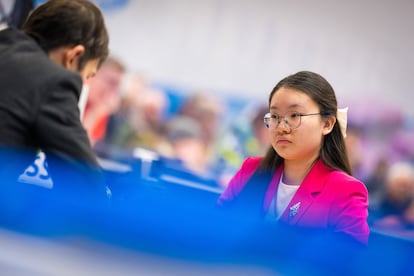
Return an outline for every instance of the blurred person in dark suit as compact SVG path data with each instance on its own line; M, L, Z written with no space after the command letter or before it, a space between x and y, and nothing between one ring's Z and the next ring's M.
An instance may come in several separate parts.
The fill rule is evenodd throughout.
M386 190L385 184L389 167L389 162L385 157L379 159L376 164L373 170L364 182L365 182L369 195L369 202L370 216L374 217L375 212L379 211L381 205L384 199L385 194Z
M347 153L352 171L354 176L361 180L366 178L364 171L363 164L364 166L363 159L363 155L360 153L364 152L364 146L362 142L363 140L363 131L359 127L349 124L347 128L347 136L345 140L346 147Z
M4 26L0 32L0 95L2 99L0 105L0 176L3 182L7 179L12 183L35 158L39 150L45 152L49 169L55 183L61 181L70 184L68 190L75 189L80 186L87 186L86 189L105 193L99 166L88 139L86 132L81 123L78 104L83 82L94 75L108 55L109 38L101 11L92 2L80 0L51 0L34 9L22 27L22 32L11 26ZM83 176L94 180L79 183Z

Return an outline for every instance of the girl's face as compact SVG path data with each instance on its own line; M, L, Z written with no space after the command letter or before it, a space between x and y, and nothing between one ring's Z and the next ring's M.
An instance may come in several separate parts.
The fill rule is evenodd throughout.
M323 141L323 136L327 134L332 130L335 120L329 120L323 119L319 113L320 111L318 105L306 94L299 90L282 87L274 93L270 103L270 114L279 116L280 123L277 125L277 119L271 118L274 127L269 129L271 143L275 151L283 158L287 161L304 161L317 158ZM289 121L293 123L291 127L285 121L284 116L288 117ZM308 114L314 114L307 116L297 116ZM298 121L301 123L297 126Z

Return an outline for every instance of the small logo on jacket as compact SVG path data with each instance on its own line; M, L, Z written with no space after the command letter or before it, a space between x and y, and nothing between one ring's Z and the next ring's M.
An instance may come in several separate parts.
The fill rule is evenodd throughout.
M301 202L297 202L297 203L290 207L289 210L289 218L291 218L295 216L298 212L301 204Z

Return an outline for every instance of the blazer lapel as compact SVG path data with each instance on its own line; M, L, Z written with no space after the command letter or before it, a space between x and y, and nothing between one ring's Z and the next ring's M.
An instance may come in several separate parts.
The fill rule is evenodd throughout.
M269 208L274 196L275 196L280 180L283 170L283 163L277 170L274 176L271 181L269 186L267 190L266 189L265 198L263 204L263 212L266 213Z
M284 212L281 217L280 220L287 223L291 225L297 224L301 217L306 213L307 209L311 206L314 201L314 199L321 191L323 189L329 168L323 164L322 160L318 160L314 165L308 174L305 178Z

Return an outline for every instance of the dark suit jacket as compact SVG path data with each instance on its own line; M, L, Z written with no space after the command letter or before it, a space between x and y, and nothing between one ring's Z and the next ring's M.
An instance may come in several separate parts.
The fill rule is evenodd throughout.
M61 172L53 172L53 169L66 163L73 164L75 168L85 169L84 165L98 169L96 158L91 148L86 132L81 123L78 102L82 86L82 80L79 74L67 70L62 66L50 60L47 53L32 38L13 28L8 28L0 32L0 155L0 176L2 175L1 171L11 174L11 166L15 173L22 173L27 166L34 160L37 149L43 150L46 154L49 166L52 170L52 178L57 178L61 176ZM54 165L52 161L61 160L60 165ZM63 179L72 175L68 174Z

